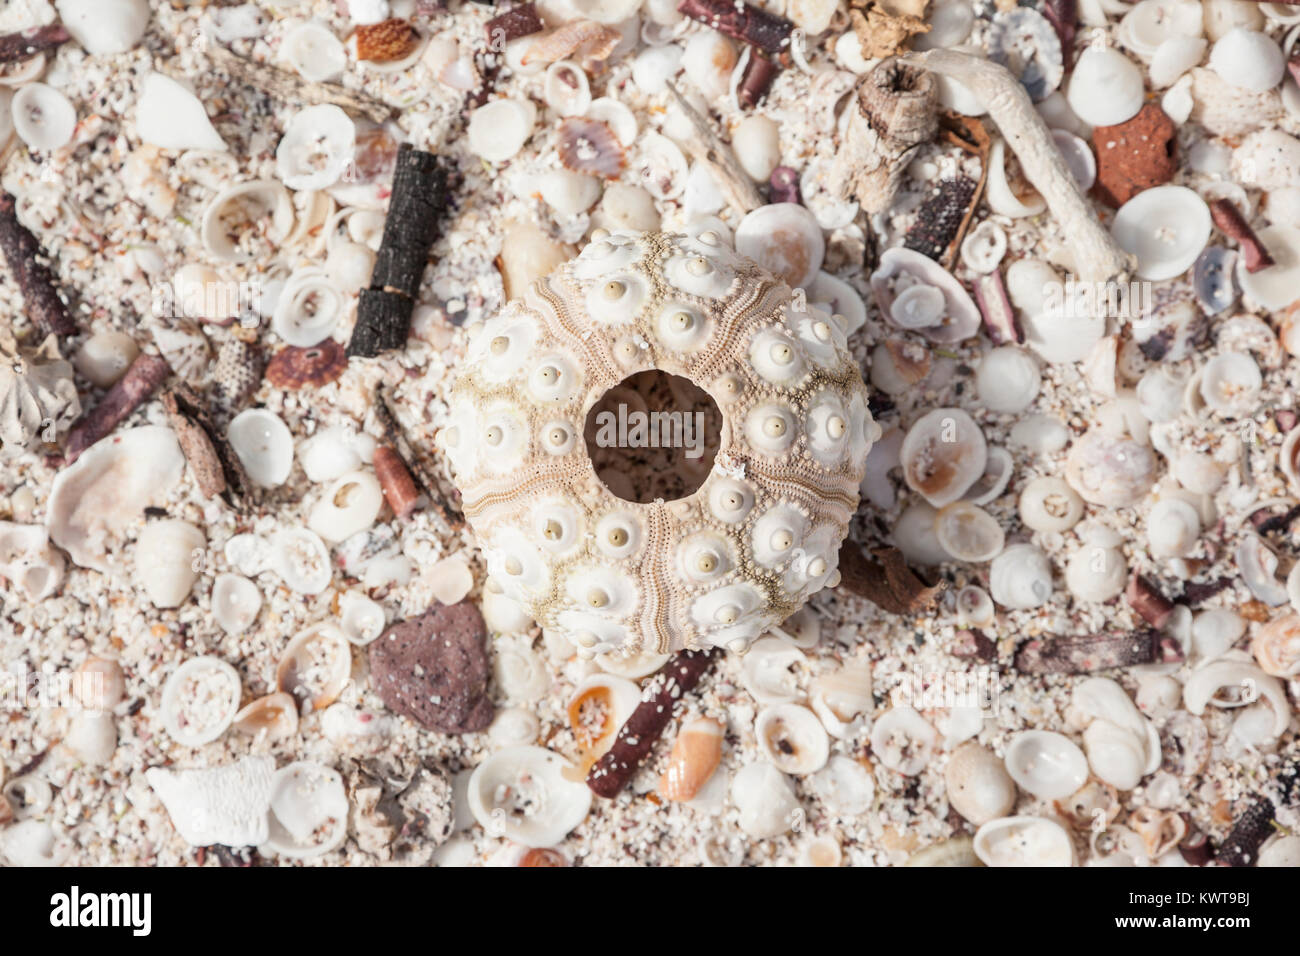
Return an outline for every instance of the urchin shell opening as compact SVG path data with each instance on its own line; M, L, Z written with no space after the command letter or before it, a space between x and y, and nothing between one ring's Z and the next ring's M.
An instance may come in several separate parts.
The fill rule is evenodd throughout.
M585 422L584 441L598 479L613 494L622 500L643 504L658 500L673 501L690 496L706 481L721 443L723 419L719 408L710 395L688 378L653 369L631 374L609 390L591 407Z

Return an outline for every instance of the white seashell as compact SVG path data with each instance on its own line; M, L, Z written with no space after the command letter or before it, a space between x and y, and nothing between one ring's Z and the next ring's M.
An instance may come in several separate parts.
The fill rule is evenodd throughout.
M1210 52L1209 67L1227 83L1250 92L1262 93L1273 89L1281 83L1286 73L1286 59L1277 42L1265 33L1235 27L1217 40Z
M383 750L394 735L396 722L394 718L387 714L357 708L336 702L321 713L320 722L322 734L337 747L345 751L377 752Z
M802 810L787 777L769 762L750 763L739 770L732 779L730 790L731 801L739 809L739 825L744 832L755 839L773 838L789 831L800 821Z
M948 343L963 341L978 331L981 323L979 311L961 283L937 263L920 253L901 247L892 247L882 254L877 268L870 278L873 293L881 310L892 323L904 328L919 327L922 334L933 342ZM910 289L926 286L943 294L942 314L940 320L931 325L921 327L909 322L907 311L895 308L897 298Z
M191 846L257 846L265 841L275 770L275 759L268 756L246 756L231 764L206 769L172 770L156 767L145 771L145 777L163 804L178 834Z
M276 487L288 479L293 463L293 440L288 428L278 416L266 409L246 409L230 421L227 437L249 478L261 487Z
M1118 210L1111 226L1112 233L1122 249L1135 255L1138 261L1136 273L1139 278L1155 281L1175 278L1191 267L1209 240L1212 225L1209 210L1204 200L1192 190L1181 186L1160 186L1138 193Z
M508 747L490 755L474 771L470 778L467 795L469 808L474 818L493 837L504 837L529 848L546 848L558 843L585 818L590 808L592 795L585 783L571 781L572 767L564 758L540 746Z
M1169 716L1181 700L1182 686L1175 678L1166 675L1141 678L1136 692L1135 699L1140 711L1149 717L1160 719Z
M540 722L534 714L522 708L515 707L502 709L498 711L487 731L490 741L498 748L534 745L540 733Z
M323 268L308 266L297 270L290 277L277 299L272 321L272 330L288 344L304 348L316 345L327 338L340 321L347 307L347 302L332 274Z
M806 667L806 657L800 650L784 640L774 637L765 637L756 640L742 658L741 680L749 694L760 704L770 705L793 702L801 696L799 685L800 674Z
M245 632L257 618L262 604L262 593L255 583L239 574L224 573L217 576L214 582L211 599L211 612L214 620L228 635L237 636Z
M356 144L356 126L342 109L329 103L302 108L289 121L276 149L276 173L285 186L295 190L325 190L341 180L353 160Z
M976 382L981 404L991 411L1012 414L1021 412L1028 408L1038 396L1041 386L1041 378L1037 363L1028 353L1016 346L1007 345L996 348L985 354L977 370Z
M1246 622L1235 612L1226 608L1214 608L1199 613L1194 618L1191 631L1191 657L1200 660L1208 660L1218 657L1230 649L1245 632Z
M1005 256L1008 246L1006 232L992 220L984 220L974 227L963 240L960 250L961 261L972 271L982 275L992 273L999 265Z
M534 625L533 619L518 602L505 596L496 583L489 579L484 586L481 608L488 630L495 634L514 634L526 632ZM571 649L566 640L566 658Z
M135 583L144 591L155 606L161 608L176 608L186 600L198 576L195 564L202 561L206 540L202 531L190 523L174 519L165 519L148 523L137 540L135 550Z
M1200 64L1208 47L1208 42L1204 38L1178 35L1173 35L1162 41L1153 54L1149 69L1149 77L1153 86L1157 89L1169 88L1188 71Z
M1091 722L1084 731L1084 743L1087 750L1089 764L1098 778L1122 791L1133 790L1141 781L1145 760L1141 740L1126 730L1106 720L1097 719Z
M995 619L995 609L992 599L984 589L973 585L964 586L957 594L956 602L959 624L979 628L989 626Z
M953 408L939 408L928 413L916 421L908 431L899 453L906 484L937 508L958 500L984 472L988 455L986 442L979 427L964 410Z
M295 216L292 198L284 186L273 180L258 180L228 187L219 192L206 209L200 229L205 250L214 258L223 261L241 261L250 257L252 253L241 248L243 235L261 235L260 223L265 219L270 223L264 234L273 243L283 242L293 229Z
M382 606L358 591L348 591L340 596L340 627L350 643L359 646L365 646L380 636L386 626L386 616Z
M10 105L14 131L32 151L43 153L58 149L71 141L77 123L76 110L70 101L60 92L42 83L30 83L15 92Z
M820 801L832 812L843 818L855 818L867 812L874 801L875 789L874 781L868 770L859 762L843 755L833 755L826 766L810 778L809 785Z
M188 150L227 151L227 146L210 122L202 103L192 91L170 77L154 72L145 77L137 106L136 125L138 134L143 142L165 149Z
M817 646L822 637L822 621L818 614L806 605L780 624L770 627L768 633L787 641L796 647L806 650Z
M755 732L760 752L775 766L784 773L801 776L817 772L824 767L829 757L829 738L822 724L811 710L797 704L788 703L769 706L760 711L755 722Z
M1012 443L1040 455L1054 454L1064 449L1069 440L1069 434L1064 424L1058 419L1049 415L1033 415L1022 419L1014 425L1009 436Z
M890 769L909 776L918 774L928 765L939 742L938 733L915 709L905 704L893 707L874 721L871 733L871 748L878 761Z
M783 280L792 288L807 288L819 274L825 251L825 244L821 229L812 215L804 206L793 203L774 203L754 209L742 219L735 229L735 248L737 252L754 260Z
M1150 490L1155 480L1157 465L1151 450L1145 445L1126 437L1110 434L1095 428L1076 441L1066 460L1066 480L1086 502L1112 508L1127 507L1136 503Z
M1200 377L1199 391L1202 399L1211 410L1234 416L1247 413L1251 410L1262 388L1262 375L1257 364L1249 354L1240 352L1228 352L1214 357L1206 365Z
M1136 395L1141 413L1152 423L1165 423L1175 421L1183 412L1183 398L1188 382L1187 374L1175 368L1161 363L1144 373L1136 388Z
M767 183L780 160L779 127L774 121L762 115L751 115L741 120L732 132L732 144L737 160L748 175L758 183Z
M117 54L126 52L134 47L144 35L150 19L150 10L147 0L55 0L61 22L76 41L92 56Z
M124 698L126 685L121 665L117 660L92 656L86 659L75 672L72 690L76 702L88 712L107 712L117 707Z
M319 622L298 632L287 644L277 665L276 678L278 691L291 696L304 714L326 708L338 698L350 680L351 666L351 651L343 631L333 623Z
M460 553L441 560L428 569L425 578L429 583L431 592L436 600L445 605L456 604L468 595L474 584L473 574L464 556Z
M599 180L593 177L562 169L549 171L538 177L535 186L545 202L556 212L564 216L574 216L587 211L600 198L602 186Z
M51 546L47 529L37 525L23 525L0 520L0 576L8 580L26 599L34 604L54 594L62 584L65 576L66 563L61 553Z
M833 319L838 316L843 319L845 336L850 336L865 324L867 312L862 297L854 287L844 280L825 272L820 271L807 291L810 303L831 313Z
M640 186L616 182L608 184L604 190L597 214L608 228L638 231L647 231L659 228L661 218L651 194Z
M1123 592L1127 581L1128 569L1122 553L1118 549L1092 545L1080 549L1073 554L1067 564L1065 577L1067 588L1077 600L1090 603L1098 603L1110 600Z
M346 0L347 14L356 25L372 25L377 24L387 19L393 14L388 0Z
M549 108L560 116L582 116L591 105L591 93L586 73L576 64L569 61L558 61L548 66L543 83L543 98Z
M1209 662L1194 670L1183 686L1184 708L1196 716L1204 714L1206 707L1211 705L1220 708L1244 708L1256 701L1267 704L1272 712L1272 724L1266 728L1267 736L1275 739L1283 733L1290 721L1291 710L1282 682L1276 677L1267 674L1252 662L1231 658L1222 658Z
M1147 516L1147 540L1149 550L1153 557L1166 559L1188 557L1195 548L1201 529L1200 519L1196 509L1186 501L1176 498L1163 498L1152 507Z
M73 356L72 362L78 373L98 387L107 388L119 380L140 352L134 340L126 333L110 330L93 334L84 342Z
M275 535L271 543L271 567L281 578L284 584L293 591L304 594L318 594L327 587L332 576L328 550L318 535L306 529L284 529Z
M955 560L979 563L990 560L1001 552L1005 543L1005 534L996 520L984 510L966 501L959 501L948 505L938 511L935 521L935 534L941 546Z
M1092 127L1078 118L1070 107L1067 99L1063 92L1057 90L1041 101L1035 104L1035 108L1049 128L1068 131L1086 140L1091 135Z
M706 30L692 33L686 43L681 64L688 77L696 86L707 102L715 101L728 93L731 77L736 68L738 57L735 47L728 38L716 31Z
M638 89L648 96L654 96L664 92L668 80L672 79L682 68L684 53L683 47L674 44L644 48L632 61L631 72L633 82Z
M624 103L609 97L601 97L593 101L585 114L588 118L602 122L609 126L621 144L626 147L630 147L636 142L638 131L638 124L634 113Z
M316 482L332 481L358 469L363 464L372 461L376 443L372 437L347 425L333 425L319 430L300 447L298 457L309 480Z
M892 536L893 542L910 562L922 565L939 565L949 560L948 554L939 542L936 532L937 510L926 502L918 502L905 509L894 524Z
M1091 148L1082 138L1065 130L1053 129L1052 134L1053 142L1064 160L1080 190L1086 193L1096 181L1096 160Z
M287 31L281 42L280 53L300 76L311 82L322 82L332 80L347 68L348 61L345 47L328 26L316 19L299 23Z
M186 747L199 747L217 740L230 725L239 709L241 686L239 675L231 665L215 657L201 656L186 661L171 675L163 686L160 713L164 728L172 739Z
M277 692L254 700L236 714L233 725L237 731L253 738L257 742L263 744L291 738L298 733L299 721L297 703L290 695Z
M471 112L467 135L469 150L485 160L495 163L504 162L517 154L533 133L536 122L536 108L529 100L503 98L488 103Z
M121 430L99 442L82 454L74 464L56 473L47 507L46 523L51 541L67 552L75 564L108 573L113 569L109 549L137 519L147 506L162 505L184 474L185 460L172 430L157 425Z
M976 117L986 115L987 109L983 102L964 84L950 76L936 75L935 78L939 103L944 108L963 115Z
M1024 192L1018 194L1013 188L1006 171L1006 155L1005 142L1000 138L996 138L991 147L988 163L989 172L986 185L987 201L994 212L1012 218L1021 218L1039 214L1046 209L1046 204L1042 197L1030 187L1026 186Z
M991 562L989 573L989 587L992 598L999 605L1012 609L1030 609L1041 606L1049 599L1053 589L1050 563L1042 551L1033 545L1021 543L1010 545Z
M643 651L632 653L621 651L615 651L595 656L595 661L600 668L608 673L631 680L639 679L654 673L664 666L671 658L671 654L661 654Z
M1083 751L1074 743L1059 733L1037 730L1021 731L1008 744L1005 761L1008 774L1021 789L1043 800L1056 800L1065 798L1079 790L1088 779L1088 763Z
M151 324L150 331L159 352L179 378L191 384L201 383L206 377L211 363L211 347L206 336L198 325L184 320L177 320L169 327L158 324Z
M946 793L950 806L965 819L978 826L1009 813L1014 806L1017 794L1015 784L998 758L987 748L974 741L968 741L954 751L945 770Z
M1200 38L1203 29L1201 4L1195 0L1142 0L1126 13L1119 25L1118 35L1123 45L1144 59L1152 57L1162 42L1171 37Z
M1264 26L1264 18L1260 4L1238 0L1203 0L1203 20L1206 34L1212 42L1220 39L1233 29L1240 28L1256 30Z
M551 687L552 676L540 654L533 649L531 637L522 635L518 637L504 637L493 644L493 666L497 685L507 700L517 703L532 703L541 699ZM575 692L575 698L592 685L584 683Z
M342 777L333 769L307 761L297 761L279 769L273 778L268 819L268 830L264 845L285 858L302 859L317 857L337 849L347 837L349 805Z
M976 855L987 867L1067 867L1075 865L1075 858L1073 842L1068 832L1059 823L1046 818L1030 816L1011 816L991 820L981 825L974 837L973 849Z
M1031 480L1022 490L1019 500L1019 516L1024 525L1034 531L1049 533L1063 533L1076 525L1083 515L1084 507L1082 499L1064 480L1056 477L1042 477Z
M331 485L313 507L308 518L308 527L327 542L337 543L373 525L384 502L382 490L373 472L366 468L342 476Z
M1300 867L1300 836L1284 835L1278 835L1261 846L1256 864L1259 867Z
M915 36L912 45L914 49L924 50L954 47L965 42L974 25L975 15L971 6L964 0L939 0L931 6L927 19L930 26L929 32Z
M1104 126L1120 124L1135 116L1144 102L1144 83L1142 71L1130 60L1117 50L1107 47L1088 46L1079 54L1068 84L1067 99L1071 108L1080 119L1092 126Z
M101 767L109 763L117 746L118 738L115 720L111 714L99 713L78 713L71 720L68 731L62 742L63 746L82 764L93 767Z
M1271 606L1280 606L1289 600L1287 590L1277 578L1278 556L1255 534L1247 534L1237 546L1234 555L1237 568L1251 593L1258 599Z
M823 675L813 681L810 692L810 704L828 733L838 738L847 737L859 715L869 713L873 707L871 672L868 665L849 663L837 670Z
M1265 310L1283 310L1295 299L1295 290L1300 279L1300 229L1289 225L1272 225L1257 231L1257 238L1265 245L1276 264L1252 274L1245 269L1244 259L1238 259L1237 280L1245 296Z
M633 165L633 172L649 193L658 200L676 199L684 190L688 178L689 168L684 154L670 139L657 133L647 132L640 139L641 156Z

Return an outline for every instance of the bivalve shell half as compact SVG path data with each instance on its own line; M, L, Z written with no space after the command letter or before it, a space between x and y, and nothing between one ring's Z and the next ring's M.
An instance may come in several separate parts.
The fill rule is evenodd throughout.
M325 82L333 79L345 70L348 64L347 53L344 45L326 24L316 20L301 22L287 31L280 45L280 54L301 77L310 82Z
M1244 257L1238 257L1236 277L1243 293L1261 308L1271 310L1285 309L1295 301L1300 283L1300 229L1290 225L1271 225L1257 231L1257 236L1274 260L1274 265L1253 273L1246 269Z
M1006 770L1002 761L989 749L974 741L966 741L954 751L945 770L945 783L949 804L965 819L978 826L1009 813L1015 805L1017 795L1016 784Z
M199 747L217 740L230 725L239 709L241 686L239 675L231 665L215 657L201 656L187 661L174 672L163 686L160 708L163 725L173 740L185 747Z
M278 692L261 697L247 705L236 714L233 724L236 730L264 744L290 738L297 734L299 724L298 703L288 694Z
M935 523L935 532L941 546L955 560L977 563L991 560L1002 552L1005 542L1005 534L995 518L981 508L966 501L957 501L938 510Z
M1205 405L1213 411L1232 417L1251 412L1263 386L1262 374L1252 355L1242 352L1227 352L1214 357L1205 366L1200 377L1199 390Z
M1006 770L1020 788L1044 800L1060 800L1080 790L1088 778L1088 763L1083 751L1074 743L1059 733L1037 730L1020 732L1008 745L1006 757Z
M521 150L535 129L537 109L528 99L503 98L495 100L475 109L471 114L467 134L468 147L474 154L491 163L499 163L511 159Z
M247 409L230 421L227 437L247 475L255 483L263 487L276 487L288 479L293 463L293 439L288 427L276 414L264 409Z
M992 350L984 355L976 374L976 382L981 404L990 411L1013 414L1025 411L1037 397L1041 388L1041 377L1037 363L1030 354L1017 346L1007 345Z
M1278 87L1286 74L1286 59L1277 41L1265 33L1236 27L1216 41L1210 53L1209 66L1222 79L1233 86L1255 93L1263 93Z
M813 712L798 704L781 704L768 707L759 712L755 722L755 731L760 752L782 772L799 776L814 773L824 767L829 757L829 738L826 731Z
M469 808L475 820L492 836L505 837L526 847L540 849L556 845L587 816L592 800L592 793L585 783L569 779L575 769L559 755L539 746L508 747L491 755L476 768L469 779L467 797Z
M892 707L874 722L871 734L871 750L880 762L890 769L909 776L920 773L929 763L939 744L938 732L913 708L906 705Z
M752 259L784 281L792 288L808 288L817 276L825 254L825 241L820 227L811 213L804 206L793 203L775 203L760 207L746 215L736 227L734 240L736 251Z
M878 266L870 278L872 291L882 312L891 323L900 328L918 331L932 342L947 344L963 341L976 333L982 324L979 310L961 283L940 265L923 254L900 246L888 249L881 255Z
M273 779L266 845L280 856L299 859L318 857L337 849L347 837L349 805L342 777L332 769L312 762L300 761L288 765L277 771Z
M940 408L931 411L916 421L908 431L899 453L906 484L933 506L938 508L958 500L984 472L988 454L986 441L981 430L967 412L956 408Z
M328 586L332 576L328 550L318 535L307 529L298 528L278 531L271 542L271 567L281 578L284 584L295 592L305 594L318 594Z
M1040 817L1028 816L1011 816L989 821L981 826L975 835L973 848L976 855L985 865L992 867L1067 867L1075 865L1074 843L1065 828L1055 821Z
M350 680L352 663L350 646L342 630L332 623L322 622L302 630L290 640L277 666L276 679L278 691L292 696L304 713L323 709L338 699Z
M566 707L569 724L586 762L593 763L612 746L619 730L640 703L640 690L632 681L610 674L598 673L587 678L577 686Z

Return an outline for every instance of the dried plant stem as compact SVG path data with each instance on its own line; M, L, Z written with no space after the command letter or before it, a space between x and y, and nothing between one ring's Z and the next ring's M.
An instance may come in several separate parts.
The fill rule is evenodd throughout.
M707 121L684 98L673 82L669 80L667 87L674 101L692 127L694 135L687 144L688 149L696 159L705 164L713 174L727 201L739 214L743 215L763 205L764 201L753 182L740 166L731 149L713 130Z
M1064 235L1070 237L1078 279L1087 282L1124 282L1132 270L1131 256L1124 252L1097 218L1051 138L1047 127L1022 86L1006 68L989 60L951 50L939 49L906 56L906 62L955 80L967 87L989 114L1016 155L1027 179L1039 191Z
M363 115L377 123L384 123L392 117L393 109L382 101L333 83L307 81L288 71L266 64L247 59L221 46L213 45L207 52L214 65L226 71L234 78L259 89L276 98L299 104L333 104L347 111Z

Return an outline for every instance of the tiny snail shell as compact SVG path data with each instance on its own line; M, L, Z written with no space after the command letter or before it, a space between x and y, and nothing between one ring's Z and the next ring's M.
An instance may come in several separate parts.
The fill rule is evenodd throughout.
M468 781L467 802L474 819L492 836L505 837L516 843L535 849L543 849L557 844L586 817L591 805L592 793L583 782L569 779L575 769L562 757L540 746L507 747L492 754L475 768Z
M990 594L996 603L1010 609L1030 609L1041 606L1050 598L1053 589L1050 563L1045 554L1035 546L1023 543L1010 545L991 562L989 573Z
M556 212L563 216L574 216L587 211L598 201L602 192L602 184L598 178L567 170L558 169L546 172L537 179L537 189L545 202Z
M1237 28L1231 30L1215 42L1209 57L1209 66L1221 79L1235 87L1257 93L1267 92L1280 84L1286 74L1286 59L1277 41L1266 34L1258 31Z
M1021 789L1043 800L1056 800L1066 798L1080 789L1088 779L1088 764L1084 753L1077 745L1061 734L1047 731L1029 730L1017 734L1008 745L1006 757L1006 768L1011 777Z
M348 64L347 55L344 45L324 23L314 20L299 23L288 31L281 42L280 52L292 68L305 79L311 82L322 82L330 80L342 73Z
M569 61L557 61L547 68L544 80L544 101L559 116L575 116L585 114L591 104L591 94L587 75L578 65Z
M380 636L386 625L386 616L382 606L358 591L349 591L340 596L340 626L349 642L358 646L365 646Z
M292 190L323 190L335 185L342 178L353 159L356 143L356 126L341 108L327 103L303 108L290 119L276 151L277 175L284 184Z
M1024 525L1034 531L1049 533L1062 533L1075 526L1082 517L1084 510L1083 500L1063 479L1047 476L1031 480L1022 490L1019 500L1019 516Z
M121 665L117 660L95 656L86 659L76 671L73 689L75 699L84 709L94 712L112 711L125 697L125 679Z
M945 783L949 805L964 818L977 826L1009 813L1014 806L1017 794L1016 786L1003 764L991 750L974 741L966 741L954 751L945 769Z
M337 543L373 525L384 503L382 489L373 472L368 469L362 469L340 477L326 491L310 512L307 526L327 542Z
M1063 826L1051 819L1032 816L1010 816L991 820L981 826L974 836L973 848L976 855L986 866L993 867L1069 867L1075 864L1075 853L1072 838Z
M290 590L304 594L318 594L328 586L332 575L328 549L318 535L304 528L282 530L275 535L271 543L271 566Z
M288 479L293 463L293 440L288 428L278 416L266 409L247 409L233 418L228 428L227 437L248 476L254 483L263 487L276 487Z
M760 711L755 722L755 731L760 752L782 772L800 776L814 773L824 767L829 757L829 738L826 731L813 712L798 704L780 704L767 707Z
M906 705L900 705L892 708L875 720L871 733L871 751L882 764L890 769L909 776L919 774L928 765L939 742L938 733L915 709Z
M984 220L972 229L963 240L960 249L960 255L963 263L974 272L981 275L990 274L998 267L1007 252L1008 242L1005 231L996 223L991 220Z
M1148 447L1127 437L1111 435L1094 428L1074 443L1066 460L1066 480L1086 502L1112 508L1126 507L1136 503L1149 491L1155 481L1157 467L1154 455Z
M1160 499L1150 510L1147 517L1147 536L1148 548L1153 557L1162 558L1188 557L1194 550L1201 531L1201 521L1196 509L1185 500L1171 497Z
M224 573L217 576L212 589L211 604L213 620L229 635L237 636L247 631L257 617L262 605L262 593L256 584L240 574Z
M731 802L739 809L739 823L742 830L755 839L773 838L789 831L797 822L800 811L799 803L787 777L772 764L761 761L746 765L735 774L730 787Z
M980 403L990 411L1013 414L1021 412L1028 408L1038 396L1041 386L1041 377L1037 363L1029 353L1017 346L1005 345L994 349L984 355L977 370L976 382Z
M467 134L467 141L470 151L489 162L495 163L504 162L517 154L532 135L536 124L536 108L530 100L505 98L492 101L476 109L471 113Z
M658 788L660 794L666 800L682 802L692 800L713 774L720 763L725 726L715 718L696 718L683 724L675 740Z
M742 659L741 680L748 692L758 703L768 705L792 702L800 698L799 679L807 665L805 655L797 648L782 639L774 637L763 637L754 642Z
M936 536L944 549L954 560L970 562L989 561L1001 552L1005 543L1005 534L996 520L984 510L968 502L957 501L939 510L935 522Z
M79 348L72 360L77 372L97 387L107 388L115 383L126 371L139 352L136 342L126 333L111 330L91 335Z
M873 802L875 794L874 780L867 768L854 759L838 754L831 757L825 767L810 778L807 784L828 809L842 817L848 818L860 816L868 810Z
M322 622L308 627L295 635L286 646L277 666L276 681L278 690L293 697L303 713L323 709L336 700L350 681L352 662L350 646L342 630L332 623Z
M748 175L757 182L766 183L780 160L779 127L773 120L761 115L750 115L741 120L732 132L732 144L737 160Z
M350 806L342 777L334 769L301 760L277 770L273 779L268 822L268 835L265 845L279 855L287 858L302 859L317 857L337 849L347 837Z
M43 83L30 83L15 92L10 105L14 130L22 141L34 152L42 153L51 151L63 146L71 140L77 124L76 110L70 101L62 93Z
M1264 672L1273 676L1290 678L1300 675L1300 615L1290 612L1261 626L1251 640L1251 651Z
M900 454L906 485L936 507L941 507L960 498L984 472L987 459L987 446L982 431L968 413L958 408L940 408L931 411L916 421L905 435Z
M160 709L164 727L173 740L186 747L198 747L218 739L231 724L239 707L241 688L239 676L231 665L215 657L201 656L186 661L168 679L163 687Z
M279 691L254 700L236 714L233 725L236 730L265 744L292 737L298 733L299 719L297 703L291 695Z
M1113 48L1090 46L1081 52L1076 62L1068 84L1067 99L1071 108L1080 119L1092 126L1108 126L1123 123L1137 114L1144 101L1144 81L1142 72L1132 61Z
M148 523L137 540L135 548L135 580L157 608L177 608L188 596L199 574L194 566L206 547L206 539L202 531L191 523L175 519L166 519Z
M1076 551L1067 562L1065 576L1067 588L1076 599L1083 602L1096 603L1107 601L1123 593L1128 577L1128 570L1122 552L1116 548L1088 544Z
M956 605L960 624L979 628L991 625L995 618L995 609L992 599L984 589L969 584L956 593Z

